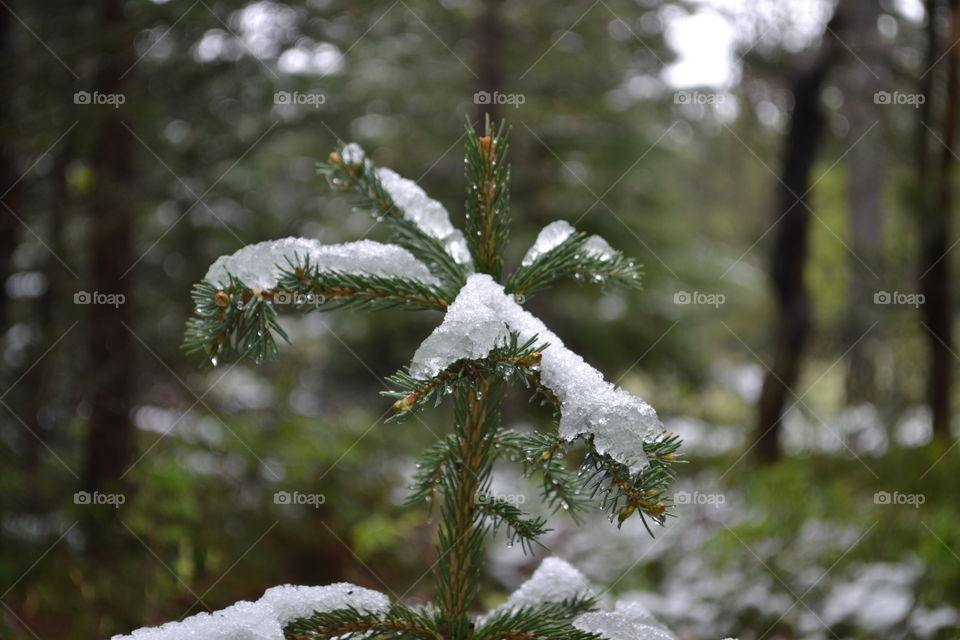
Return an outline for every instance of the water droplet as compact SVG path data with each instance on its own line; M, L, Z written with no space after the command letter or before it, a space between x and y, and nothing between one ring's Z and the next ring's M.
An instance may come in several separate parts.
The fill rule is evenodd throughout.
M483 394L482 392L478 390L476 393L476 398L478 401L483 399Z

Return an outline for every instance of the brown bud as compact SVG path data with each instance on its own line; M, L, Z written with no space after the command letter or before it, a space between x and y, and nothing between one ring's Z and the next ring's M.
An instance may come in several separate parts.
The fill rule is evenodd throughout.
M632 516L636 509L636 507L632 504L623 508L619 513L618 518L618 522L622 523L631 516Z
M398 412L408 411L412 408L413 404L413 396L409 395L405 397L397 400L392 406L393 409Z
M217 306L223 308L227 307L229 305L230 299L229 295L223 291L218 291L215 295L214 301Z
M483 137L479 137L478 140L485 153L488 154L490 153L491 145L491 139L488 135Z

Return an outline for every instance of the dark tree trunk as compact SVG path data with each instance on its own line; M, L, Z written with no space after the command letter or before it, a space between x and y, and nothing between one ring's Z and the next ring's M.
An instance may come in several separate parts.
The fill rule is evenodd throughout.
M502 35L501 12L502 0L485 0L483 4L484 8L477 27L478 41L477 45L479 78L478 87L480 92L485 92L492 97L496 91L502 91L502 50L503 42ZM487 113L493 123L499 121L500 112L498 104L491 102L484 104L477 104L478 119L482 122Z
M921 222L920 271L919 288L925 298L922 313L928 337L929 355L927 397L935 433L944 435L949 433L951 410L950 396L953 364L951 329L950 280L948 250L949 219L952 206L951 183L954 165L953 147L956 135L959 104L958 99L958 53L955 46L951 46L944 59L946 66L946 91L941 138L942 146L937 174L928 172L929 158L928 127L934 127L929 118L934 111L930 103L933 69L928 73L920 90L928 97L920 113L918 157L918 179L921 186L920 205L923 209L919 218ZM938 52L934 21L936 3L932 0L927 3L928 17L928 59L936 61ZM949 42L954 43L960 36L960 0L949 0L950 20ZM935 175L935 186L929 186L930 175Z
M808 253L810 211L807 204L810 176L824 128L824 122L819 101L825 79L838 56L836 36L827 31L813 66L797 75L792 85L794 104L782 157L775 214L775 233L770 265L774 292L778 311L773 363L765 378L760 399L757 444L757 456L761 461L770 462L779 459L779 428L788 395L792 395L799 373L801 357L811 328L810 298L805 286L803 275ZM829 25L833 34L840 33L836 14Z
M13 141L17 139L12 104L13 96L15 92L12 62L11 24L12 18L10 11L5 10L0 13L0 60L7 69L1 76L0 87L2 94L0 101L0 158L0 285L6 282L11 273L13 252L16 246L16 233L18 222L12 212L17 212L18 178ZM7 328L9 318L7 295L0 295L0 332Z
M118 306L95 304L90 305L90 350L95 376L88 381L91 414L84 484L91 490L104 490L116 487L132 460L134 429L130 416L133 388L132 338L126 326L132 326L131 313L130 279L122 276L133 261L131 228L135 209L134 195L132 191L131 138L115 110L98 110L102 115L94 141L93 163L96 185L89 202L90 230L90 253L92 257L91 291L125 297L125 303ZM132 39L125 24L121 0L102 0L99 9L104 42L97 79L96 90L106 93L121 93L124 87L120 77L132 62Z

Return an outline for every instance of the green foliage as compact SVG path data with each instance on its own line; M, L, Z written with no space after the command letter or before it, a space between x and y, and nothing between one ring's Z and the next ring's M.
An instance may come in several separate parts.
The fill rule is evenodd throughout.
M615 286L631 289L642 289L643 268L631 258L625 257L620 251L609 257L593 255L587 252L584 246L588 239L588 234L578 232L573 234L558 246L540 256L529 265L522 265L511 275L506 284L506 291L527 297L547 287L562 277L568 277L580 282L586 282L608 286Z
M601 635L580 631L572 626L571 621L576 616L594 609L595 601L591 598L577 598L556 602L548 602L533 606L522 607L495 614L485 621L475 632L474 640L494 640L520 638L560 640L601 640Z
M311 617L295 620L286 627L285 634L289 640L323 640L336 638L346 640L358 640L362 638L376 638L380 640L403 640L407 639L442 640L443 636L437 631L437 621L436 612L428 609L417 609L394 604L384 614L365 612L352 607L325 613L314 613Z
M470 250L475 259L477 270L499 279L503 268L503 251L509 239L510 222L509 209L509 193L510 167L507 161L509 146L507 140L509 133L504 123L494 132L487 115L483 137L478 137L473 126L468 122L466 126L466 147L467 151L466 176L465 233Z

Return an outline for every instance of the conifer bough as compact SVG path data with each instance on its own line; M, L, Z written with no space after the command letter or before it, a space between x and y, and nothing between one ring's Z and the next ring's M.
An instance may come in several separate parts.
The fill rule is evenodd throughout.
M356 143L342 146L318 167L333 189L347 194L391 230L393 244L364 241L333 245L295 238L256 244L217 260L193 291L195 314L188 324L184 348L216 364L242 357L258 362L277 356L277 336L287 339L277 319L281 313L339 309L437 309L445 312L444 320L417 350L410 365L388 379L394 389L393 420L401 421L452 396L455 417L452 432L427 450L419 463L410 504L439 504L435 603L418 607L388 602L384 595L349 585L272 588L261 599L138 633L150 640L203 637L236 639L419 638L438 640L571 640L673 637L638 603L620 603L614 611L599 611L586 578L564 561L551 557L501 606L478 618L474 608L487 538L498 529L530 551L548 529L544 518L529 515L510 502L490 495L494 463L500 459L515 462L539 482L544 503L577 516L596 501L620 524L632 515L662 525L672 503L667 493L679 445L647 403L608 382L521 304L563 276L611 287L641 288L641 267L599 237L580 233L563 221L546 226L514 272L503 278L503 257L509 231L509 179L507 131L503 125L494 130L487 121L483 137L467 125L465 228L454 228L447 210L411 181L373 163ZM499 401L505 385L519 386L552 411L556 427L523 434L501 428ZM570 469L563 456L576 445L580 469Z

